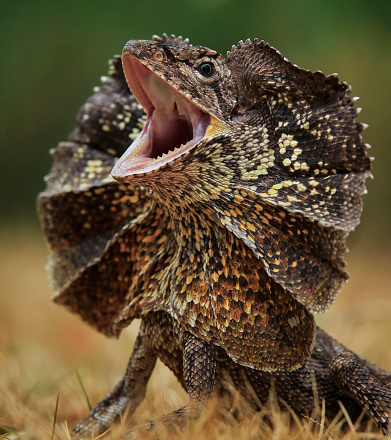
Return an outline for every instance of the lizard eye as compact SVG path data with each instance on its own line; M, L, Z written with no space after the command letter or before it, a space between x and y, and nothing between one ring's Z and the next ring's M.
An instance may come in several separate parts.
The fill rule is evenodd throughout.
M216 70L214 64L210 62L203 62L198 68L199 71L204 77L209 78L213 77L216 73Z
M198 80L204 84L209 85L213 85L219 80L220 76L220 67L218 63L213 59L209 57L204 57L195 62L193 67L193 71Z

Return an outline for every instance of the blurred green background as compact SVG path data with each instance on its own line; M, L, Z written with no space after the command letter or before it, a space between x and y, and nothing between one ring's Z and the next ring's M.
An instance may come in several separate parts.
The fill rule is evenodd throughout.
M1 59L0 104L0 232L16 225L25 224L38 228L35 207L36 194L44 187L42 178L49 171L51 160L47 151L65 138L72 129L78 108L92 92L92 88L106 72L108 59L114 54L119 54L127 40L135 38L150 38L152 34L173 33L189 37L193 44L203 44L218 50L224 54L241 39L258 37L266 40L283 52L289 59L302 67L331 73L336 72L353 87L353 96L360 96L359 105L364 108L359 118L371 126L365 133L365 140L373 146L375 181L368 182L369 196L365 196L365 209L358 235L382 246L390 243L391 196L389 171L391 156L389 128L391 119L390 99L391 95L391 1L336 1L307 0L301 1L207 0L189 1L183 0L101 1L33 1L1 0L0 5L0 54Z

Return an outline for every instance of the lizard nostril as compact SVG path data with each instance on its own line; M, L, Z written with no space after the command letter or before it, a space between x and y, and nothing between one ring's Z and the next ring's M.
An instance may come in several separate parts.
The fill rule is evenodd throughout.
M153 54L153 58L155 61L162 62L165 58L165 54L160 50L156 50Z

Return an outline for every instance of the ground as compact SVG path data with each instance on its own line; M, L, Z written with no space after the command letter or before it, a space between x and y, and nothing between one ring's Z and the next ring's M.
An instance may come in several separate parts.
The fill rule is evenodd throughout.
M122 376L137 332L137 322L123 333L119 341L107 339L89 328L76 317L50 301L51 293L45 269L47 252L42 236L36 231L18 229L0 233L0 388L0 434L9 439L70 439L69 431L79 418L88 412L88 399L93 405L105 395ZM391 372L391 297L389 293L391 250L378 249L362 239L355 242L348 257L348 270L352 278L328 313L319 317L318 323L332 335L360 355ZM228 440L269 438L288 439L332 439L383 438L379 433L354 434L354 430L342 433L340 418L325 425L313 420L300 420L276 409L272 406L260 414L250 415L239 425L229 413L220 413L215 401L211 403L201 419L191 424L185 434L159 433L162 439L192 439L201 437L205 440L224 439ZM133 423L142 423L179 407L186 402L186 395L170 372L159 363L150 382L146 399L132 419ZM268 415L272 423L261 422ZM239 405L243 413L247 413L246 406ZM116 439L115 432L107 438ZM82 383L88 397L83 394Z

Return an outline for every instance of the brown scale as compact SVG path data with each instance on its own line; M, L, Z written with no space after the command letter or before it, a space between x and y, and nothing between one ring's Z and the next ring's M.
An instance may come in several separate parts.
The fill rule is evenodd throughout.
M370 161L360 135L365 125L354 122L357 113L347 85L331 75L300 69L263 41L248 40L233 47L226 58L206 47L190 45L187 39L165 36L148 41L129 41L123 55L135 57L195 111L195 105L211 118L207 131L189 151L150 171L111 177L111 169L143 129L148 117L129 91L119 57L112 60L109 75L80 109L73 134L53 151L54 164L47 180L47 189L38 197L39 214L51 250L49 268L56 299L104 334L117 336L134 318L141 318L140 333L123 380L73 431L84 439L104 431L126 411L132 414L144 395L157 356L170 368L189 393L190 405L162 418L163 423L181 425L185 414L197 413L198 404L215 392L229 409L233 403L232 386L256 409L267 401L272 381L278 395L299 415L309 415L314 407L313 376L317 384L317 395L326 400L327 417L335 417L341 400L354 419L364 408L386 433L391 407L390 375L354 355L315 326L312 312L324 312L334 300L347 276L344 267L345 238L359 223L366 178L370 175ZM204 59L215 66L217 77L201 79L199 67Z

